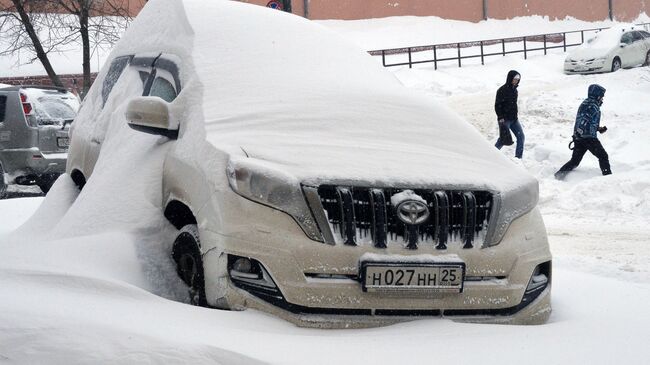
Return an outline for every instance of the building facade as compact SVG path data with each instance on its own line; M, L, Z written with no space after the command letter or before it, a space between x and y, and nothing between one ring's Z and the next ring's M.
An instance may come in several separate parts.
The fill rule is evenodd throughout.
M547 16L551 19L563 19L568 16L587 21L601 21L607 19L622 21L633 21L642 13L650 14L650 0L576 0L572 1L562 0L238 0L244 2L274 8L285 11L314 20L334 19L351 20L397 16L437 16L441 18L476 22L486 19L507 19L517 17L534 15ZM123 7L128 9L133 17L137 14L147 0L111 0ZM10 9L12 5L11 0L0 0L0 9Z
M563 19L568 16L587 21L601 21L607 19L622 21L633 21L642 13L650 14L650 1L642 0L577 0L573 1L559 0L240 0L249 3L278 8L313 20L332 19L352 20L396 16L437 16L443 18L476 22L486 19L507 19L522 16L538 15L547 16L551 19Z

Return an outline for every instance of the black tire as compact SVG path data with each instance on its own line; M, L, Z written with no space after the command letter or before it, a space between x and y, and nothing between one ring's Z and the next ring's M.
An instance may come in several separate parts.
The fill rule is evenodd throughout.
M190 224L181 228L174 242L172 250L172 257L176 265L176 269L179 276L188 286L190 302L193 305L206 307L207 303L205 289L204 273L202 259L200 251L200 242L198 234L198 227L194 224Z
M620 69L622 64L620 59L619 57L615 57L613 61L612 60L612 65L611 72L615 72L619 70Z
M58 174L45 174L40 176L39 176L36 181L37 184L44 194L47 194L52 186L59 176Z
M5 181L4 174L4 170L2 166L2 164L0 164L0 199L4 199L6 196L7 185Z

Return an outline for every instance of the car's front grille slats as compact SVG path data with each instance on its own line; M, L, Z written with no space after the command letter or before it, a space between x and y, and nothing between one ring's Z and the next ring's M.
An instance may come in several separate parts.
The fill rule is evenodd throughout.
M451 244L457 244L464 249L474 248L485 239L492 207L492 193L485 191L461 190L377 188L350 186L321 185L317 189L322 209L329 226L320 229L330 228L337 243L347 245L372 245L377 248L385 248L391 245L400 244L407 249L418 249L428 244L438 250L447 250ZM425 204L429 215L424 221L415 224L398 215L390 198L410 189L411 196L416 196L420 206Z
M372 211L372 237L375 247L380 248L386 248L387 238L387 209L385 195L381 189L370 189L370 204Z
M470 192L463 192L463 205L464 209L463 216L464 221L463 228L463 240L464 244L463 248L473 248L472 244L476 223L476 200L474 194Z
M344 187L337 187L337 198L340 211L341 221L341 226L340 230L343 238L346 245L356 245L356 234L354 201L351 189Z
M436 191L434 194L434 198L435 206L434 204L435 214L435 234L434 236L437 240L437 244L436 248L442 250L447 249L446 244L449 231L449 201L447 195L444 191Z

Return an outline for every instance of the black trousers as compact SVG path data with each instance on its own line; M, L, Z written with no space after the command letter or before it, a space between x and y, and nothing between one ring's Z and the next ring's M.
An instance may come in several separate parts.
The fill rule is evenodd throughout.
M580 163L584 155L588 151L598 158L601 171L603 175L611 174L611 171L607 153L600 142L597 138L588 138L584 139L575 140L572 157L565 165L561 167L560 172L570 171L576 168Z

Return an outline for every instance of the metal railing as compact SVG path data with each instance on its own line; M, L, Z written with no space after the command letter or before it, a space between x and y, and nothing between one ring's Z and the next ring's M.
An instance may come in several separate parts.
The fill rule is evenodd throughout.
M543 51L545 56L548 50L562 48L565 53L567 48L581 45L585 40L585 33L598 31L609 28L604 27L571 31L496 39L462 42L428 45L367 51L370 55L382 57L382 63L383 67L407 66L411 69L413 65L427 63L434 63L434 69L438 69L438 63L448 61L458 61L458 67L462 67L462 60L480 58L482 66L486 57L495 56L503 56L510 54L523 53L526 60L529 52ZM409 60L393 63L387 63L387 56L398 54L407 54ZM468 48L474 49L478 47L481 51L477 53L461 55L461 49ZM427 51L432 51L432 57L427 57L414 60L414 55ZM506 43L514 43L518 45L523 42L523 48L506 50ZM567 36L580 33L580 41L567 42ZM635 24L646 29L650 29L650 23ZM455 55L451 56L449 50L456 49ZM494 46L500 45L500 49L495 51ZM440 55L441 51L445 52L445 55ZM488 52L485 47L491 48Z

